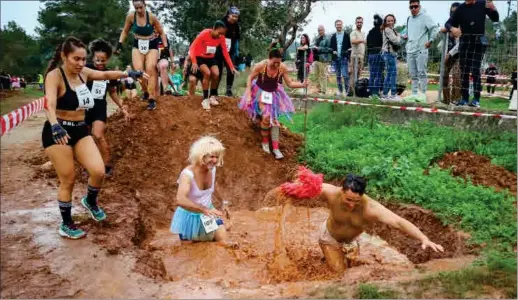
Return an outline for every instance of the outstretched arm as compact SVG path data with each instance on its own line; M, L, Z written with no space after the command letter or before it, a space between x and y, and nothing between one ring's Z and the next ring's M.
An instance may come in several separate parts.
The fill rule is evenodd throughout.
M407 234L413 238L420 241L422 245L423 250L429 247L435 251L438 252L438 251L443 252L444 250L442 246L434 243L430 241L428 237L421 232L416 226L407 220L397 215L376 201L372 199L368 198L367 209L365 216L369 219L383 223L384 223L403 232Z

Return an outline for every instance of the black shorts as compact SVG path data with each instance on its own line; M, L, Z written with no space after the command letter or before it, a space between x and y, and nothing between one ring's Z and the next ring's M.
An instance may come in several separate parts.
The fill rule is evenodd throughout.
M125 88L131 90L133 89L137 89L136 84L134 82L130 84L131 83L125 82Z
M58 119L58 121L67 132L70 137L68 141L67 145L72 147L80 140L85 137L89 136L90 134L87 124L83 121L67 121ZM49 121L45 121L42 133L42 144L44 148L51 146L56 144L53 139L52 129Z
M158 50L159 44L159 38L154 38L156 39L149 40L149 50L156 49L154 50ZM134 39L133 45L133 49L134 48L138 49L138 39Z
M205 58L197 56L196 58L198 66L205 65L209 68L210 68L215 65L218 65L217 61L215 57L211 58Z
M193 73L192 70L192 65L191 64L187 65L187 73L186 71L187 76L185 77L188 77L183 80L188 81L190 75L194 76L199 80L203 80L203 74L199 68L198 69L196 73Z
M85 113L85 122L88 126L92 125L94 121L101 121L105 123L106 123L107 115L107 101L100 99L95 99L94 101L95 103L93 108L92 109L88 109Z

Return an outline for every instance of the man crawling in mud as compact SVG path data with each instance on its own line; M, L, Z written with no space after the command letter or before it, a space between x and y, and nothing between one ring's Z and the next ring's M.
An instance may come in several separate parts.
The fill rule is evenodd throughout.
M366 182L364 178L350 174L345 179L341 187L322 183L323 175L317 175L302 167L299 170L298 179L293 183L286 183L280 186L281 192L294 203L298 200L321 196L327 201L330 212L329 216L320 228L319 243L328 266L336 272L342 272L346 269L345 256L343 249L353 243L358 236L362 233L371 222L377 221L388 225L399 230L420 241L424 250L428 247L435 251L444 251L442 246L434 243L413 224L407 220L397 215L365 194Z

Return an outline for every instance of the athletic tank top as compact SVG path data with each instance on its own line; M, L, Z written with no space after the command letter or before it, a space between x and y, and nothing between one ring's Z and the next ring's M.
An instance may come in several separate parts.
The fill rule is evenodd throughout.
M93 81L87 81L87 86L88 88L91 92L94 97L95 102L96 101L101 100L106 101L106 96L108 92L109 88L117 85L117 80L97 80ZM94 70L103 71L109 71L109 69L101 70L97 69L94 64L86 64L86 68L87 67Z
M194 177L194 173L190 170L186 168L181 172L180 177L185 173L191 180L191 184L189 194L189 199L195 203L205 207L210 207L212 203L212 195L214 191L215 187L216 168L214 167L212 170L212 182L211 187L205 190L200 190L198 186ZM180 180L176 181L179 183Z
M267 73L267 64L266 64L263 70L264 71L260 73L256 82L259 87L260 88L264 91L269 92L274 92L277 90L278 86L279 79L281 74L280 71L280 67L275 77L269 77Z
M145 26L138 26L137 21L137 14L135 11L134 16L134 22L132 26L132 32L136 34L142 36L149 36L153 34L154 29L152 25L150 24L149 15L148 11L146 11L146 22Z
M57 97L56 109L70 111L75 111L79 106L79 101L76 92L72 90L69 84L65 74L62 68L60 66L59 69L62 75L65 84L66 90L64 95L58 98ZM84 81L79 74L79 77L82 83L84 83Z

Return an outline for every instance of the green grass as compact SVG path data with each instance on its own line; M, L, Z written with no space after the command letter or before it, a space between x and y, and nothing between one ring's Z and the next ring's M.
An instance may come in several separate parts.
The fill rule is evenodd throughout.
M28 87L25 89L17 89L16 91L12 91L6 94L2 90L2 96L0 102L0 114L2 115L10 112L14 110L43 96L43 92L37 88L32 87Z
M362 299L392 299L397 298L397 293L394 291L390 290L386 290L380 291L379 288L374 285L368 284L360 284L358 287L357 294L355 298Z
M516 265L516 258L513 252L513 247L517 241L516 210L512 203L517 199L507 191L498 192L491 188L479 185L452 176L449 171L434 166L433 162L440 158L446 153L461 150L469 150L490 157L493 163L500 165L516 173L516 153L517 137L515 132L488 131L484 132L468 131L421 122L413 122L407 125L385 124L379 121L375 109L351 107L342 111L332 112L331 105L318 105L308 116L307 142L300 158L315 171L324 173L327 179L342 179L346 173L354 173L366 176L369 181L367 193L376 198L390 201L416 204L431 210L446 224L451 224L471 234L471 242L480 245L485 244L485 251L494 251L492 260L488 257L484 263L492 265L495 271L509 272L511 265ZM301 113L293 117L293 123L284 123L294 132L303 132L304 117Z

